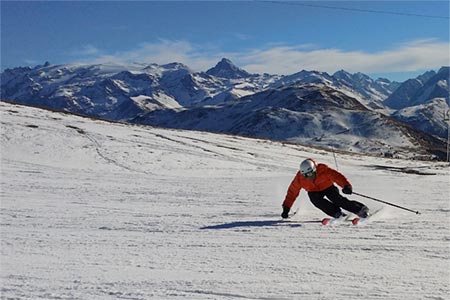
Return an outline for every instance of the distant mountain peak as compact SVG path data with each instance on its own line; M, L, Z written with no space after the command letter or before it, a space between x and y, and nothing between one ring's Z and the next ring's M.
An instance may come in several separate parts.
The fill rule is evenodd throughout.
M333 76L340 75L352 75L352 74L348 72L343 69L342 69L338 71L336 71L333 75Z
M226 64L234 66L234 65L231 60L230 60L226 58L222 58L220 62L217 64Z
M443 66L439 69L438 74L446 73L444 72L449 73L450 69L450 66Z
M430 100L437 98L442 98L449 99L449 90L450 92L449 83L450 79L448 74L449 68L444 66L440 69L438 73L434 71L428 71L414 79L409 79L402 83L384 102L388 106L395 109L402 109L408 107L424 104Z
M189 70L189 67L186 65L182 63L176 62L172 62L162 65L161 67L169 69L185 69Z
M336 72L332 75L333 77L342 80L347 80L345 81L353 80L353 74L350 73L342 69Z
M428 71L423 74L416 77L416 79L420 81L423 85L424 84L435 75L436 75L436 72L432 70L430 71Z
M244 70L239 68L232 63L232 61L226 58L222 58L222 60L217 63L216 66L208 70L206 73L213 76L231 79L245 78L251 76L251 74Z

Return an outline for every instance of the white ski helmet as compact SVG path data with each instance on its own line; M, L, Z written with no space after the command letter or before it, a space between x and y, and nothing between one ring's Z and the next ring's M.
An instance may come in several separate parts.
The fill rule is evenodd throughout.
M303 161L302 162L300 165L300 171L303 176L308 178L309 177L313 177L316 173L316 166L315 162L311 159L307 159Z

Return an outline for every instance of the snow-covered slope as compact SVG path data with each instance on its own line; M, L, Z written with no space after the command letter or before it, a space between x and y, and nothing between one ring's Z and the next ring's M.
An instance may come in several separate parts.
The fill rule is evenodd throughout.
M399 87L391 96L386 99L384 103L389 106L399 110L392 112L392 117L409 124L418 129L429 134L447 138L448 134L447 114L450 109L450 67L442 67L437 73L433 72L427 72L417 78L408 80Z
M400 109L423 104L432 99L437 98L445 98L450 105L450 87L449 83L450 79L450 67L442 67L437 73L433 71L427 72L416 78L408 80L401 84L396 91L394 91L383 103L394 109Z
M367 109L358 100L328 86L321 84L313 84L305 85L299 84L276 89L271 89L242 98L238 101L215 106L200 107L182 111L163 110L146 113L132 121L136 123L183 129L192 129L235 134L239 135L299 143L304 145L319 146L376 155L396 155L404 157L432 157L436 155L441 158L445 157L445 143L438 139L424 134L406 125L384 115Z
M446 98L435 98L426 102L426 103L401 109L394 113L393 117L404 122L409 124L418 129L429 134L439 136L443 138L447 138L448 132L448 118L446 121L446 114L450 108Z
M353 155L337 154L338 168L352 181L355 191L421 211L419 215L386 206L371 223L357 228L347 223L334 227L323 227L317 223L324 215L312 207L303 191L294 206L299 212L292 223L280 221L281 202L301 160L309 156L336 167L332 153L302 146L218 134L164 129L111 123L0 102L1 132L1 298L8 299L270 299L400 300L447 299L450 292L449 245L449 166L441 163L395 160ZM349 197L366 203L373 211L382 204L354 196Z
M396 84L395 82L392 83L386 79L373 80L368 76L361 73L351 74L343 70L337 72L331 75L325 72L303 70L299 72L291 75L281 77L270 86L276 88L302 83L322 84L338 90L343 93L349 96L357 99L368 108L381 111L386 111L386 108L382 102L384 100L395 90Z
M377 110L383 111L385 108L383 102L397 87L398 83L389 81L389 80L380 78L376 80L371 79L370 77L360 72L353 74L351 74L343 70L341 70L333 74L333 77L336 78L342 90L347 91L350 93L352 92L361 98L367 107Z

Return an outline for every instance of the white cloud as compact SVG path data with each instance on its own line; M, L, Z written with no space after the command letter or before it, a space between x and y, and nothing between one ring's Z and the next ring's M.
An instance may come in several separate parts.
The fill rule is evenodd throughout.
M421 70L436 69L444 65L450 65L450 43L431 39L426 40L417 40L397 45L393 48L378 52L352 51L346 51L339 49L321 49L316 45L299 45L293 46L269 45L263 49L245 50L241 52L224 52L212 45L194 45L186 41L160 40L156 43L143 43L135 49L101 56L101 51L92 46L86 46L84 50L85 55L90 54L90 59L84 59L84 63L97 63L114 62L119 63L142 62L163 64L173 62L183 63L196 71L204 71L215 65L223 57L227 57L240 67L252 73L292 74L303 69L323 71L331 73L341 69L351 72L376 73L410 72Z
M40 62L38 60L32 59L24 59L24 63L27 65L32 66L36 65Z
M116 63L121 64L133 62L146 63L151 63L164 64L174 62L183 63L197 71L204 70L205 68L209 68L217 62L215 56L213 59L210 54L204 53L200 48L196 48L186 41L173 41L160 39L157 43L141 43L136 49L109 54L100 54L100 51L90 57L77 60L78 63L98 64L99 63Z
M338 70L343 69L352 72L374 73L389 72L407 72L419 70L440 68L438 67L450 64L450 44L433 40L421 40L400 45L392 49L372 53L360 51L345 51L338 49L328 49L306 50L290 47L277 47L265 50L257 50L242 56L242 66L251 72L259 73L264 72L283 74L291 74L303 69L325 71L332 73Z
M88 44L83 46L79 49L78 49L71 51L71 55L74 56L87 56L100 55L101 53L101 51L99 49L92 45Z

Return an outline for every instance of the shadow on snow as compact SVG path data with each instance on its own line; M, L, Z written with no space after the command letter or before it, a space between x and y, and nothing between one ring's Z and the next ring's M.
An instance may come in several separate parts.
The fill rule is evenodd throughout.
M275 220L263 220L259 221L240 221L234 222L215 225L202 227L200 229L204 230L205 229L229 229L243 227L266 227L279 226L300 227L306 223L320 223L320 221L295 221Z

